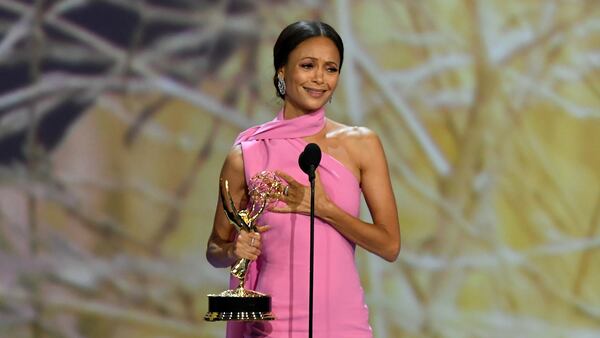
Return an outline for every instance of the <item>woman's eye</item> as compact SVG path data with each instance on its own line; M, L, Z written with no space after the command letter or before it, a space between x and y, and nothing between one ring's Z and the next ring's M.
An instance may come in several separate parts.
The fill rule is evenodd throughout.
M313 67L313 65L311 64L302 64L301 67L305 69L309 69Z
M339 70L335 67L329 67L328 70L329 72L334 73L338 71Z

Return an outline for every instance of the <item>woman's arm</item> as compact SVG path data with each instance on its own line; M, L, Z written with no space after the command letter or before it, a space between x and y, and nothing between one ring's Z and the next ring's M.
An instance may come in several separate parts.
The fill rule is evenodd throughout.
M344 140L350 156L356 163L360 171L361 188L373 220L373 224L365 222L343 210L330 200L324 191L318 177L318 169L315 185L315 215L329 223L347 238L369 251L391 262L396 261L400 248L400 232L395 198L392 189L387 162L380 140L376 134L365 128L359 128L358 132L353 133ZM309 187L304 186L285 173L279 173L290 185L288 196L283 198L287 206L274 211L287 212L299 212L308 215L310 208L310 198Z
M249 233L242 230L238 235L235 228L229 222L224 212L220 198L218 198L212 230L207 246L206 256L209 263L215 267L227 267L231 265L241 258L245 258L255 260L260 254L261 243L259 233ZM243 159L241 146L237 145L230 152L225 161L221 171L221 178L228 181L229 190L235 205L238 210L246 206L247 198ZM258 227L262 231L266 230L266 227ZM219 188L223 189L220 184Z
M395 198L392 188L387 161L380 139L375 133L366 128L359 128L359 132L348 139L351 146L347 148L351 154L352 158L356 159L360 170L361 189L373 220L373 224L367 223L347 213L332 202L325 204L321 216L348 238L364 248L391 262L396 260L400 250L401 244L399 222Z

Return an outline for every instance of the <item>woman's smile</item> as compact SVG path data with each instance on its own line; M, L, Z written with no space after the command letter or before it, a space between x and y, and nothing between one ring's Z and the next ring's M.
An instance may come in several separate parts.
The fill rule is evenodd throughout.
M328 90L322 89L316 89L304 87L304 88L308 94L312 97L316 98L320 98L324 96L327 91Z

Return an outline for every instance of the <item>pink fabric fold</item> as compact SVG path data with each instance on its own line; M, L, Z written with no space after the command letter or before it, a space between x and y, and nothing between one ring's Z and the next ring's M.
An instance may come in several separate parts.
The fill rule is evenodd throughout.
M239 134L234 143L238 144L245 141L269 139L288 139L305 137L318 133L325 125L325 110L322 108L313 112L291 119L284 119L284 110L280 110L275 119L260 125L248 129Z

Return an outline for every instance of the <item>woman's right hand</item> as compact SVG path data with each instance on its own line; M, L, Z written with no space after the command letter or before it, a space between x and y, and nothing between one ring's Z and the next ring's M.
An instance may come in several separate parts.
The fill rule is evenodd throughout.
M261 253L262 244L261 239L261 233L267 231L269 228L269 226L258 226L257 228L258 232L248 232L244 230L241 230L236 237L233 243L232 248L234 258L238 260L243 258L251 260L256 260Z

